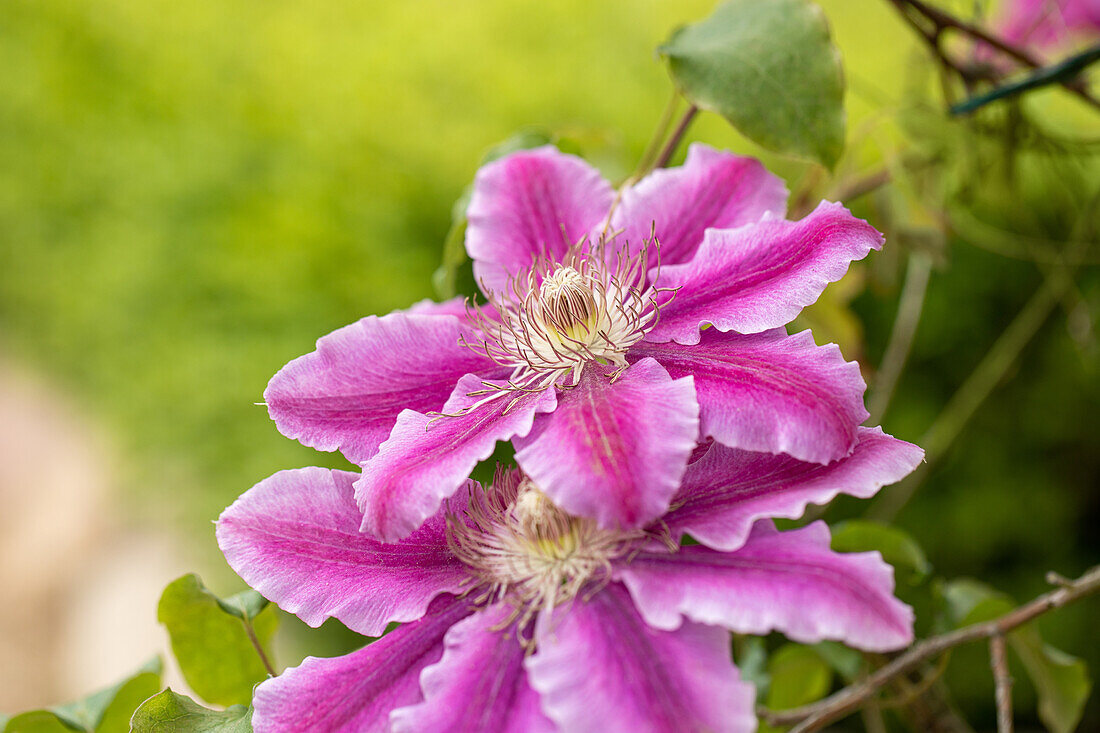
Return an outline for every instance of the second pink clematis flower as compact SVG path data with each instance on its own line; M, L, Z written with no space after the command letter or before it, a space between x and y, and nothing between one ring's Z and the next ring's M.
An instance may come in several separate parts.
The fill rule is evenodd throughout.
M319 450L339 450L365 470L354 488L364 530L387 542L409 536L460 487L476 464L490 456L498 441L513 440L518 464L555 504L571 514L593 518L601 528L642 528L667 510L698 439L708 437L727 447L787 455L822 465L849 455L858 441L857 427L867 416L858 366L844 361L836 345L818 347L809 332L789 336L783 327L856 261L882 245L881 234L838 204L824 203L801 221L785 221L786 188L758 162L695 144L682 167L655 171L620 195L586 162L550 147L515 153L478 171L468 212L467 248L487 303L468 308L459 300L422 304L381 317L368 317L319 339L316 351L292 361L273 378L264 397L281 432Z
M1015 44L1045 48L1060 46L1076 37L1093 41L1100 33L1100 0L1011 0L1004 5L1001 19L997 24L1005 39Z
M778 532L769 517L799 517L809 503L823 504L843 493L865 498L908 474L922 460L922 450L875 429L861 428L851 455L826 466L714 444L687 468L670 512L642 529L603 529L554 505L522 471L502 469L489 487L469 481L411 536L398 543L381 543L360 532L353 473L314 468L280 472L253 487L223 513L217 524L217 540L231 567L263 595L313 626L333 616L360 633L378 637L395 621L403 624L360 650L338 658L312 658L257 686L252 723L257 733L363 731L507 731L511 733L612 733L698 731L741 733L755 729L754 692L732 663L729 632L758 635L778 631L801 643L836 640L860 649L883 652L907 646L913 637L913 610L894 597L893 572L877 552L847 554L831 551L828 528L820 521L796 530ZM686 533L699 544L683 543Z

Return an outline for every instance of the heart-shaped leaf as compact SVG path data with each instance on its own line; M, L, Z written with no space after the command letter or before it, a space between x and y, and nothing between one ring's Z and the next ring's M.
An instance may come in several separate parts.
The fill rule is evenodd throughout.
M931 570L931 566L919 544L907 533L895 527L877 522L865 520L850 520L837 525L834 529L831 542L832 549L839 552L860 552L874 550L880 552L884 560L898 571L899 579L904 578L910 583L915 584L923 580Z
M158 619L168 630L173 652L189 686L206 701L220 705L246 704L250 701L253 686L267 677L267 671L246 629L245 623L250 622L260 645L269 642L276 628L277 616L261 600L247 592L227 599L220 599L205 588L198 576L189 573L165 587L158 608Z
M765 704L769 708L775 710L789 709L813 702L823 697L829 690L832 679L832 670L817 652L810 647L796 644L786 644L770 655L767 667L771 682Z
M845 142L844 83L839 54L831 40L824 14L818 6L807 0L732 0L719 6L708 19L678 29L657 51L667 59L672 78L685 97L699 108L719 113L744 135L767 149L814 160L832 168L841 155Z
M249 733L253 730L251 724L252 708L241 705L234 705L223 711L210 710L200 705L190 698L168 689L148 699L135 711L131 720L131 730L135 733Z
M770 684L764 700L765 706L772 710L790 709L819 700L827 694L831 686L833 675L831 668L813 648L797 644L786 644L769 656L767 667ZM759 733L775 733L780 730L761 721Z

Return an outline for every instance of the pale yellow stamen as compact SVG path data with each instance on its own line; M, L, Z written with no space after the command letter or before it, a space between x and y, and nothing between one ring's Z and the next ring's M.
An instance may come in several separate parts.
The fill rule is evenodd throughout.
M513 472L499 472L491 487L473 492L464 513L448 515L448 542L451 549L474 573L478 587L483 589L486 598L505 600L513 605L522 625L539 611L553 608L572 599L585 588L607 582L610 578L612 561L628 553L647 534L642 530L624 531L599 528L594 520L571 516L555 505L527 479Z
M503 293L488 293L492 309L484 311L473 305L472 320L480 334L478 340L466 344L497 362L514 370L504 388L521 392L545 389L555 384L566 387L577 384L585 364L594 363L624 369L628 364L625 354L658 322L660 296L670 290L649 284L649 252L658 250L654 239L633 254L625 243L615 251L606 251L608 243L602 241L590 252L583 241L575 244L562 260L538 259L530 270L511 280Z
M540 288L538 307L540 316L547 329L553 336L582 343L589 342L599 326L600 314L591 285L574 268L567 266L560 268L544 280Z

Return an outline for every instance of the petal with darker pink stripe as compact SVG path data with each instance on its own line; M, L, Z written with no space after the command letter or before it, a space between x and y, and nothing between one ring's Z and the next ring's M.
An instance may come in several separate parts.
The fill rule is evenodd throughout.
M529 436L516 438L516 460L536 485L560 507L575 515L593 517L603 527L633 528L643 526L663 514L677 488L698 436L698 407L691 378L673 380L664 368L653 359L642 359L627 369L614 383L609 379L614 368L591 364L585 367L578 385L562 391L555 412L538 418Z
M423 620L402 626L359 650L338 658L306 658L302 664L260 684L254 695L252 725L256 733L342 733L349 730L358 733L389 733L391 710L420 701L419 675L424 668L438 661L443 652L444 636L449 628L473 611L468 601L446 596L437 599Z
M536 413L553 410L557 401L553 388L537 392L494 391L475 375L467 375L460 380L439 416L430 416L408 409L401 413L389 438L381 445L377 454L363 465L362 477L355 483L356 498L363 513L362 530L384 541L393 542L407 536L439 510L443 500L453 495L477 464L491 455L498 441L526 435L531 429Z
M863 402L865 385L856 362L846 362L835 344L817 346L809 330L787 337L780 329L748 336L707 329L695 345L640 343L631 350L628 359L654 357L674 377L693 376L698 396L702 434L728 446L757 451L788 454L801 460L823 463L848 455L856 442L856 428L868 415Z
M796 530L777 532L769 520L758 521L746 543L734 552L719 552L700 545L680 547L676 552L642 552L616 568L616 576L625 583L646 622L659 629L676 629L687 620L724 627L739 634L763 635L777 630L795 641L810 644L832 639L864 650L880 652L906 647L913 640L913 610L893 596L894 585L893 570L877 552L842 554L830 550L830 532L822 521Z
M539 619L538 651L526 661L531 684L541 694L543 711L564 730L573 733L679 733L683 731L712 731L716 733L742 733L756 729L753 686L742 681L731 659L729 634L721 628L687 622L674 631L658 630L645 623L623 587L615 582L590 597L583 596Z

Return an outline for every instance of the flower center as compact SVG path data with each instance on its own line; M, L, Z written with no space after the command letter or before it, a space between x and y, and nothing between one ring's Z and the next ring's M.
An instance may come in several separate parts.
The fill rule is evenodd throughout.
M526 620L542 609L550 609L573 598L590 582L606 582L610 577L611 561L625 554L644 533L600 529L593 520L571 516L556 506L517 470L499 470L491 486L473 491L464 511L448 512L448 546L472 570L476 587L484 589L486 599L503 599L516 607L517 617Z
M590 343L600 324L599 311L593 290L585 280L572 266L562 266L542 282L536 304L539 311L538 316L553 336L561 343L568 341Z
M626 352L655 325L658 315L657 297L659 290L647 284L648 246L632 256L625 244L605 259L603 243L590 252L582 250L583 241L573 246L561 262L541 258L526 272L510 280L504 293L487 292L492 309L479 309L471 319L480 334L477 342L466 344L514 370L508 384L521 390L544 389L554 384L576 385L585 364L593 362L623 368L627 367Z

